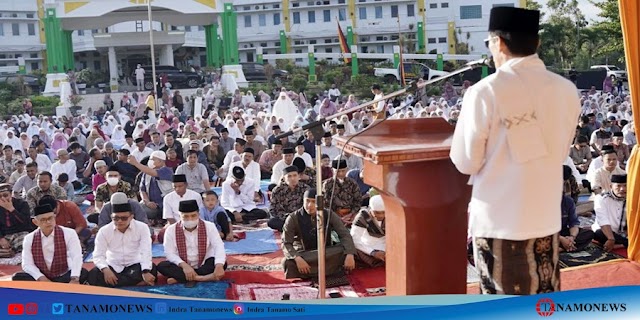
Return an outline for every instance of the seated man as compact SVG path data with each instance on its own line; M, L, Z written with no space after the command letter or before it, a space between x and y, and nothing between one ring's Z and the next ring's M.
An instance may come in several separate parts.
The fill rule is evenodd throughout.
M238 223L267 218L267 213L256 206L255 201L255 191L257 182L252 179L245 176L245 170L240 166L236 166L231 169L229 177L222 185L221 205L225 208L230 219L234 222Z
M38 203L40 206L44 205L48 205L51 207L56 218L55 224L75 231L80 241L83 248L86 248L87 242L91 238L92 234L91 230L88 227L87 221L84 217L79 207L74 202L66 200L58 200L48 194L42 198Z
M218 196L215 191L210 190L202 193L203 205L200 209L200 219L210 222L215 224L222 239L228 241L235 241L231 220L228 216L224 208L220 206Z
M628 239L626 233L627 229L626 210L626 198L627 175L612 175L611 182L612 187L611 191L598 195L594 202L594 209L596 216L596 220L591 229L595 232L594 239L602 245L606 251L611 251L617 244L628 248Z
M56 224L57 218L53 208L47 204L36 206L32 219L33 222L38 228L24 237L22 257L22 272L15 273L11 280L18 281L36 281L81 284L85 282L88 272L82 268L83 258L80 242L74 230Z
M64 189L67 196L66 200L73 201L75 198L75 191L74 187L72 183L68 181L69 177L67 173L61 173L56 177L56 181L54 184Z
M347 176L349 178L356 182L358 186L362 196L362 206L368 206L370 198L369 191L371 187L363 182L364 176L364 169L353 169L348 171Z
M187 180L186 184L189 189L199 194L205 191L210 189L209 175L206 166L198 162L198 152L191 150L187 150L187 162L182 164L176 169L175 173L178 174L185 175Z
M146 212L149 219L162 219L162 214L163 198L168 194L173 191L172 180L173 174L173 170L165 165L166 159L166 154L161 151L153 151L149 159L150 166L140 163L132 154L128 158L129 163L136 167L142 173L140 185L140 191L141 203Z
M17 179L15 184L13 186L13 191L14 197L18 198L25 199L28 191L37 186L38 182L37 175L38 170L36 161L26 165L26 174Z
M597 195L598 194L607 192L611 191L611 179L612 175L622 175L626 174L625 171L620 168L618 164L616 151L612 150L605 150L602 156L604 165L595 172L593 179L594 180L589 182L591 183L593 192Z
M571 181L573 178L571 167L565 165L563 168L563 176L564 180L563 191L563 197L561 203L562 222L561 226L561 230L559 234L560 250L570 251L580 251L590 244L594 237L593 230L583 229L579 227L580 223L576 214L576 207L573 198L570 196L571 192Z
M333 160L332 165L334 170L335 176L323 182L323 189L325 204L325 208L329 208L338 214L348 226L355 215L360 211L362 202L362 197L360 189L355 181L347 177L347 164L346 160Z
M149 228L146 224L133 219L132 209L128 203L112 205L112 222L100 229L96 236L93 260L96 267L89 272L88 281L90 285L116 287L133 286L142 282L148 285L154 285L157 273L155 266L152 262L151 248L152 244Z
M127 182L133 186L136 177L139 172L139 170L127 161L129 154L130 156L130 151L126 149L121 149L118 153L118 158L114 165L117 169L121 176L121 179Z
M180 221L167 227L164 245L166 260L158 263L158 271L167 277L167 284L181 283L195 281L200 282L221 280L224 275L226 266L226 258L225 249L215 224L199 219L199 204L194 200L187 200L179 202Z
M106 202L103 206L99 214L98 221L98 227L101 228L110 223L112 220L111 216L112 212L112 205L117 204L124 204L128 203L131 207L133 215L135 220L148 224L149 222L147 215L144 209L140 203L136 199L132 199L128 197L125 193L120 192L116 192L110 197L110 202Z
M29 190L26 195L26 200L29 205L30 209L32 209L36 207L39 200L46 195L50 195L59 200L64 200L67 198L66 193L63 188L53 184L53 179L51 174L47 171L43 171L38 174L37 180L39 185Z
M630 156L630 150L629 146L623 143L623 134L624 133L620 132L613 133L612 142L613 147L616 152L618 159L618 161L620 168L624 169L628 160Z
M107 182L99 185L95 192L95 206L98 211L100 211L105 202L108 202L113 194L117 192L121 192L126 194L129 198L133 199L137 199L137 195L132 191L131 184L121 179L121 176L118 169L114 164L108 170L106 174L106 178Z
M288 216L283 227L282 240L282 247L284 255L282 262L286 279L317 277L318 247L317 233L315 189L310 189L305 192L303 207L292 213ZM338 235L340 243L335 245L332 243L331 236L326 237L326 264L326 276L341 274L343 265L345 270L350 271L355 267L355 257L356 251L351 236L337 214L332 212L325 216L326 226L329 236L334 230Z
M232 163L229 168L230 172L233 172L233 168L238 167L243 169L247 177L255 182L254 187L254 193L255 191L254 199L256 199L260 196L257 195L261 192L260 185L260 165L254 161L254 152L252 148L245 148L243 153L241 154L242 160ZM233 180L233 176L228 174L226 181Z
M386 252L385 247L386 243L385 228L385 210L384 203L380 195L376 195L370 198L369 206L369 210L364 209L359 212L356 216L350 232L355 246L357 250L357 256L360 261L369 267L377 267L385 264L386 256Z
M273 184L276 184L280 183L281 179L284 175L283 170L293 164L294 157L295 151L291 148L285 148L282 152L282 159L278 161L273 165L272 169L272 173L270 182Z
M307 184L301 183L299 181L298 167L294 166L288 166L283 169L284 181L277 185L272 192L270 202L270 219L268 222L268 226L273 229L281 232L286 218L289 214L301 208L303 204L303 198L304 192L310 188Z
M570 148L569 155L579 172L583 174L586 173L592 160L592 154L590 150L589 143L589 139L585 136L578 136L574 145Z
M163 199L163 219L167 220L169 224L173 224L180 220L179 205L180 202L188 200L196 200L198 207L202 207L202 195L188 188L187 179L186 174L175 174L173 177L173 186L174 190L166 195Z
M35 229L30 217L30 209L26 201L11 196L12 188L8 183L0 184L0 258L6 258L13 257L17 252L21 252L23 248L23 240L26 235Z

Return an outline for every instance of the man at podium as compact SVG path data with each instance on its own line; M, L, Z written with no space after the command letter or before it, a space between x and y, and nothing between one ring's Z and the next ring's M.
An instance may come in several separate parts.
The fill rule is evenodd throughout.
M469 207L469 229L473 240L475 263L481 277L481 289L484 294L532 294L559 291L560 283L558 260L558 233L561 229L560 210L562 175L561 165L566 160L580 112L580 106L575 84L549 71L536 54L540 41L538 36L540 13L536 11L510 7L496 7L491 10L488 37L485 41L492 54L497 69L496 73L480 81L466 92L452 142L450 158L460 172L471 175L472 195Z

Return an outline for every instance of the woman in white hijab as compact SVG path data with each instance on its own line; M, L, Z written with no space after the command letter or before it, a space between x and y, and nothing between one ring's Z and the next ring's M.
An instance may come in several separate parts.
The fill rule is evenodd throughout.
M0 141L3 141L7 139L8 125L3 123L1 127L0 128Z
M340 124L343 124L345 127L345 135L351 135L356 133L355 127L353 125L349 120L348 116L347 115L343 115L339 118L341 119L337 122Z
M104 134L108 136L111 136L115 127L115 120L112 115L109 118L104 120L102 127Z
M242 104L245 106L255 103L255 97L251 91L247 91L247 92L242 98Z
M125 138L126 133L123 129L122 125L116 125L111 136L111 138L110 142L113 144L114 148L118 150L126 143Z
M296 117L300 114L298 109L293 102L289 97L286 92L281 92L278 99L275 102L273 108L273 115L284 120L280 128L284 131L291 129L292 124L296 121Z
M7 131L7 137L3 142L4 146L9 145L13 148L14 151L18 150L22 150L24 154L24 151L22 147L22 144L19 138L15 136L15 132L13 128L12 128Z
M235 140L237 138L243 138L243 136L239 129L238 128L235 122L232 119L227 121L226 129L227 128L229 132L229 137Z
M134 140L143 136L144 132L147 128L146 124L142 120L138 120L140 121L137 121L136 126L134 130L132 136Z
M32 122L30 126L28 128L26 132L29 137L33 137L34 135L38 135L40 128L36 122Z
M77 128L74 128L72 132L71 137L76 137L79 144L83 146L86 145L86 137L83 133L82 135L80 128L76 127Z

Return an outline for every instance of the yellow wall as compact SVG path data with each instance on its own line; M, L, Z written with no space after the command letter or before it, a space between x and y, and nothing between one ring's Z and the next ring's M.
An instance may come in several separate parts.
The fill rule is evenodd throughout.
M38 9L37 14L39 20L38 27L39 25L39 30L40 40L42 44L46 44L46 38L44 30L44 20L45 16L44 5L44 0L37 0L37 5ZM44 48L41 52L42 60L42 70L47 70L47 60L46 51Z
M283 0L282 3L282 20L284 23L285 28L285 32L290 32L291 27L289 8L289 0Z
M527 0L520 0L520 8L525 8L527 5Z
M355 32L357 18L356 15L356 0L348 0L348 6L347 13L348 15L351 19L352 26L354 29L354 34Z
M448 38L449 48L448 53L451 54L455 54L456 52L455 47L455 43L454 39L456 30L455 29L455 23L453 22L449 22L448 25Z

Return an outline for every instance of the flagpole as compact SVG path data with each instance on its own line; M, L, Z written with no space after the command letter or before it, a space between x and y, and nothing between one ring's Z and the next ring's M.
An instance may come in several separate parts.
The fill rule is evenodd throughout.
M156 95L156 100L158 94L156 90L157 90L156 79L155 56L154 47L154 43L152 23L152 13L151 0L148 0L148 13L149 27L150 49L151 58L152 74L152 86L153 86L152 90ZM144 86L143 84L143 88L144 90Z
M400 82L402 86L406 85L404 68L403 57L403 53L402 55L403 49L402 36L399 16L399 14L397 18L398 28L398 32L399 38L398 36L399 48L399 56L400 60L399 65L399 71L398 73L400 77Z

